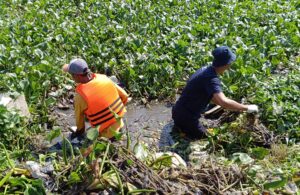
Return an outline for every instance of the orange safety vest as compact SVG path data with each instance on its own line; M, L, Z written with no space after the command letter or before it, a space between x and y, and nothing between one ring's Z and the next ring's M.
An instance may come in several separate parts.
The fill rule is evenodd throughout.
M114 83L106 75L100 74L93 74L93 79L87 83L83 84L79 84L76 88L76 92L80 94L83 97L87 104L87 109L85 110L85 114L90 123L94 127L100 125L100 132L116 122L117 122L116 118L114 114L116 114L121 117L125 114L126 110L123 103L120 98L117 90Z

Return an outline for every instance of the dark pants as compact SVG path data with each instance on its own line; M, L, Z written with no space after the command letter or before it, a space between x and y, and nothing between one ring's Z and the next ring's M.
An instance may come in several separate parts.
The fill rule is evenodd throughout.
M178 109L177 107L175 110L173 106L172 111L172 117L174 121L175 126L179 128L182 131L187 134L187 136L191 138L192 139L198 139L206 137L205 131L206 133L206 128L200 123L198 118L196 118L192 117L190 113L183 109Z

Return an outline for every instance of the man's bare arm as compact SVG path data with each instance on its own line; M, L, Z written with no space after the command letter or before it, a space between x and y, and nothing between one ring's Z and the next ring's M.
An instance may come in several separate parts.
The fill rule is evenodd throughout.
M247 111L248 109L248 105L241 104L237 102L226 97L223 92L218 92L220 93L214 93L213 96L212 100L215 104L219 105L224 108L227 109L237 111Z

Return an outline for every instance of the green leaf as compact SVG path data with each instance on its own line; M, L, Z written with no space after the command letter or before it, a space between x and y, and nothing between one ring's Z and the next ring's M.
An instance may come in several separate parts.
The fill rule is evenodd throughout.
M39 193L39 194L44 195L46 195L46 191L44 185L43 186L43 181L40 179L34 179L36 180L31 180L32 187L33 185L35 188Z
M51 141L57 137L59 137L61 134L61 129L57 127L54 128L56 129L54 129L48 133L46 139L51 142Z
M254 165L252 166L251 166L248 172L249 176L252 176L250 177L255 178L257 173L263 171L263 169L261 165Z
M252 151L252 155L256 158L260 160L265 159L263 158L269 154L269 150L266 149L261 147L256 147L258 148L253 148Z
M102 152L100 151L105 151L105 150L107 146L106 144L101 142L97 142L95 147L94 150L97 151Z
M116 188L118 187L118 183L117 174L115 172L111 171L106 171L108 172L104 173L102 178L111 186Z
M157 169L161 168L162 167L171 167L172 165L172 156L171 156L167 154L163 154L163 155L159 157L153 162L151 166Z
M127 158L126 163L128 166L134 165L133 164L134 162L132 160L128 159Z
M126 186L128 190L129 194L131 194L129 193L135 190L138 189L137 187L132 184L128 182L126 182Z
M25 192L24 190L24 195L44 195L46 194L43 185L42 187L42 183L41 180L35 180L37 181L36 183L34 179L32 183L33 184L25 184L26 188Z
M251 164L254 160L246 153L234 153L233 156L233 160L236 162L238 162L242 164Z
M233 92L236 92L234 91L238 90L238 86L234 85L232 85L228 88Z
M30 185L26 185L26 190L24 191L24 195L34 195L32 194L37 195L40 193L38 192L37 191L34 187L33 187Z
M96 128L90 128L87 133L87 137L89 140L94 141L98 138L99 134L99 132L98 127L94 127Z
M123 133L114 131L112 133L114 137L117 141L121 140L121 139L123 135Z
M42 59L44 56L43 52L39 49L35 49L34 51L35 55Z
M79 176L77 172L71 172L71 174L69 176L68 180L68 184L72 184L81 182L81 178Z
M148 155L148 153L146 145L143 143L137 142L134 146L133 151L136 157L141 160L145 160Z
M9 179L13 172L13 170L9 171L5 176L5 177L0 180L0 188L4 185L7 180Z
M280 188L286 185L288 180L286 180L288 179L284 177L282 178L280 179L282 180L278 180L270 182L264 184L264 188L267 189L272 189L270 188L275 189Z

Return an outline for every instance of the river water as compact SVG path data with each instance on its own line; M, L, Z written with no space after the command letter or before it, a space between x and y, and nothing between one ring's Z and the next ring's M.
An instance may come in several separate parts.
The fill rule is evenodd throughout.
M179 154L187 161L193 160L193 162L198 162L204 160L208 155L204 148L208 145L208 140L189 141L191 140L179 139L175 138L171 134L173 123L171 116L171 109L172 107L170 103L160 102L155 101L148 104L130 103L127 106L127 112L124 117L125 124L126 124L124 129L129 131L130 138L132 147L138 142L146 144L151 151L167 151L171 150ZM55 109L54 113L57 117L57 124L63 130L64 134L68 134L72 131L69 130L71 126L75 126L74 107L68 104L69 109ZM53 140L52 144L61 140L60 138ZM86 127L88 127L90 123L86 122ZM126 139L123 139L125 144ZM176 147L172 146L176 145Z
M172 128L173 124L171 118L171 105L167 103L157 102L153 102L149 104L144 105L137 103L130 103L127 107L127 112L124 117L125 125L124 131L127 128L130 134L133 145L137 139L146 143L151 147L158 149L160 145L167 144L170 142L169 138L167 137ZM57 125L61 127L66 134L70 132L69 130L71 126L75 126L74 110L72 105L68 105L69 109L62 109L56 108L54 112L57 117ZM90 126L88 122L86 122L86 127Z

